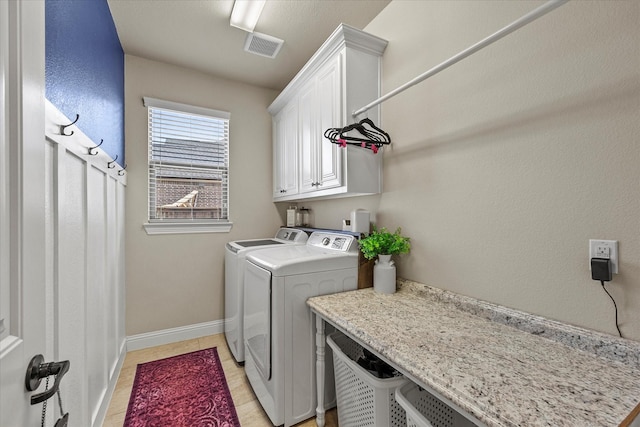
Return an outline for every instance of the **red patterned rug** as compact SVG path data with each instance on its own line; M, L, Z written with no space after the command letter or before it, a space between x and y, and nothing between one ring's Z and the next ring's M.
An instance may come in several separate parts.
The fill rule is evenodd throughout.
M125 420L124 427L240 427L239 421L216 348L211 348L138 365Z

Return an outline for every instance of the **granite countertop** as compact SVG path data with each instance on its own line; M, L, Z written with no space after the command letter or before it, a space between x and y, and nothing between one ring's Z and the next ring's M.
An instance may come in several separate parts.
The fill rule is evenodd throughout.
M488 426L618 426L640 401L640 343L572 326L405 280L399 280L399 291L391 295L377 293L371 288L310 298L307 302L313 311L361 342L418 382L434 390Z

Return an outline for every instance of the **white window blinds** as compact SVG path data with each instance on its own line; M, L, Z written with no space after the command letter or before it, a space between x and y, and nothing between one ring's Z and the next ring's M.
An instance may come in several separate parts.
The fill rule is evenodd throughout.
M148 109L149 153L148 161L149 183L149 222L228 222L229 154L229 113L144 97L144 104Z

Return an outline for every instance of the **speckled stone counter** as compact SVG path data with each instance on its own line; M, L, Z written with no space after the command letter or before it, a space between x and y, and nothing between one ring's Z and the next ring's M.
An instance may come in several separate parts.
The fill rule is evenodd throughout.
M640 343L560 323L448 292L410 281L399 280L399 291L391 295L376 293L372 288L343 293L310 298L308 304L314 312L387 360L416 382L434 390L488 426L618 426L640 401Z

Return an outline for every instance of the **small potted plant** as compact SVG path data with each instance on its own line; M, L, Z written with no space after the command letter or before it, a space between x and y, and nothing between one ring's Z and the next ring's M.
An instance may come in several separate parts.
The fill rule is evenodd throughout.
M371 234L359 241L359 246L364 257L369 260L377 258L374 268L373 280L374 290L384 293L394 293L396 289L396 268L390 256L394 255L408 253L410 250L410 239L401 235L401 228L398 227L394 233L389 232L386 228L375 229L375 225Z

